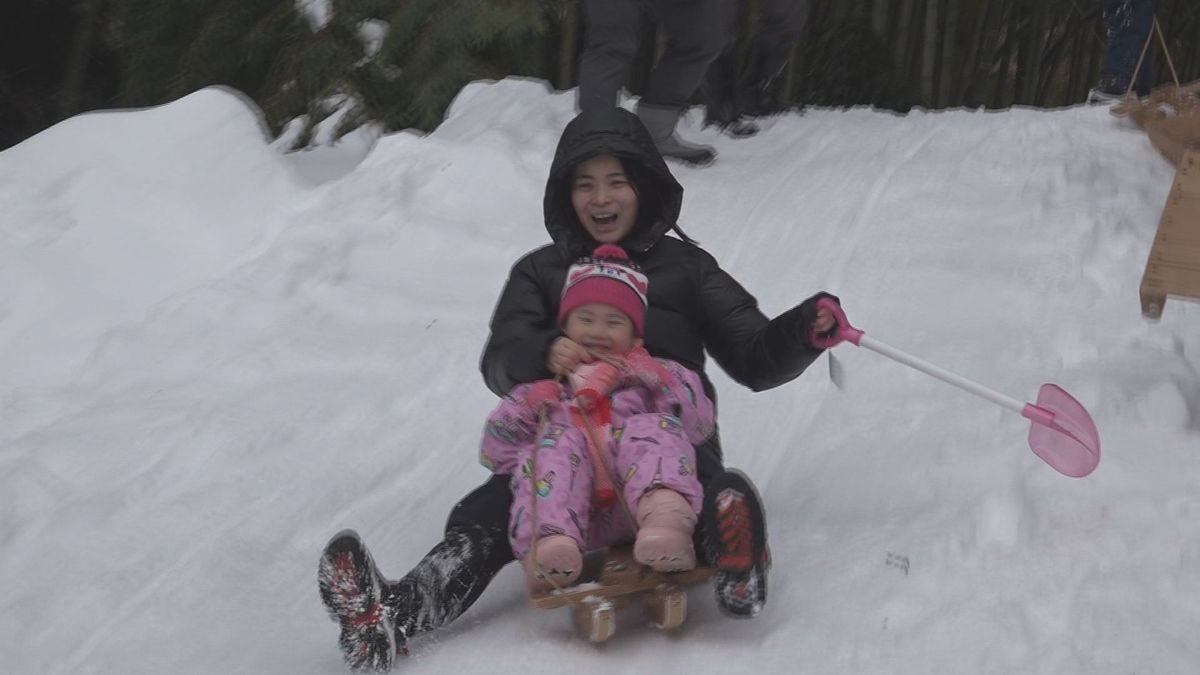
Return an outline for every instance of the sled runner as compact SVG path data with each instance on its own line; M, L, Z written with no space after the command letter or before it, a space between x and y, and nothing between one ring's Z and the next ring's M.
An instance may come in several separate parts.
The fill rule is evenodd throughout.
M715 573L711 567L699 567L684 572L659 573L634 561L631 544L590 553L585 559L584 573L577 584L571 587L530 595L531 604L537 609L551 609L565 606L570 608L577 633L592 643L601 643L609 639L616 630L616 612L632 600L639 599L648 618L655 627L664 630L676 629L686 619L687 605L686 585L708 580Z

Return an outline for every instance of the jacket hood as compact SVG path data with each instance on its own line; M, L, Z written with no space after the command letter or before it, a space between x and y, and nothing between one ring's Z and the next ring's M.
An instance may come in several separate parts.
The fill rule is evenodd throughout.
M610 154L620 158L638 193L638 216L633 230L620 244L629 251L641 252L648 249L676 224L681 209L683 189L670 172L648 132L636 115L622 108L616 107L600 111L586 111L576 116L563 130L547 180L544 201L544 215L546 228L559 250L569 259L588 254L594 243L576 216L570 197L570 185L574 168L580 163L600 154Z

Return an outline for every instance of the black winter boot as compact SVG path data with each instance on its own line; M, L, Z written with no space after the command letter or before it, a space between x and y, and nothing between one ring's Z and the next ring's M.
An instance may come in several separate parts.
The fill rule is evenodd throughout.
M397 647L392 624L381 602L383 581L370 554L355 531L344 530L333 537L325 548L319 564L318 579L320 596L331 618L340 625L339 644L345 661L352 669L385 672L390 670Z
M705 165L710 163L716 159L716 150L710 146L691 143L680 139L676 133L676 128L681 112L677 107L661 106L639 102L637 106L637 114L649 133L661 155L681 160L690 164Z
M765 516L760 499L753 485L743 473L734 468L715 477L706 488L702 515L710 559L717 569L714 579L717 604L722 612L735 618L749 618L758 614L765 605L767 594L767 575L770 565L770 557L766 539Z
M746 138L757 134L760 129L757 124L742 117L736 110L732 101L725 101L721 102L710 102L706 107L704 126L716 126L724 133L734 138Z

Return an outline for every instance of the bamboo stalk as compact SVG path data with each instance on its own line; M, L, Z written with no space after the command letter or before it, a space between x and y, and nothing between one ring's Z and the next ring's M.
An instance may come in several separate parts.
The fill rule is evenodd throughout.
M962 101L952 100L952 92L956 91L958 87L956 80L960 71L954 68L954 60L958 53L958 26L960 6L959 0L949 0L943 13L941 66L939 70L939 84L937 102L937 108L954 107L961 105Z
M969 56L965 59L962 72L963 88L959 94L965 104L971 107L985 104L986 84L990 71L985 65L988 52L987 47L989 40L993 3L989 1L984 3L978 12L969 48Z
M573 81L574 65L581 48L578 46L579 16L579 9L578 0L565 0L562 9L561 33L557 81L557 88L561 90L569 89Z
M96 31L97 6L95 0L81 0L73 10L76 21L76 27L72 37L72 44L67 61L58 109L59 117L64 119L79 112L83 84L86 78L89 57Z
M939 0L925 0L924 17L920 34L922 42L921 49L917 50L921 53L921 87L923 104L928 108L935 108L937 104L936 96L937 88L936 82L937 74L937 50L940 36L938 34Z

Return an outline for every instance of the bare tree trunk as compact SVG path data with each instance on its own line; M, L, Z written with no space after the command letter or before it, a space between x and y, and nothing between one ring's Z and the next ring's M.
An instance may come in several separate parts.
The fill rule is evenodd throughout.
M984 53L990 64L987 88L985 97L986 105L991 108L998 108L1003 106L1003 88L1006 79L1012 40L1012 27L1009 23L1010 18L1008 0L993 0L999 7L998 20L995 24L997 28L997 43L995 53Z
M1033 5L1027 42L1029 46L1028 53L1028 60L1025 65L1027 71L1023 91L1021 95L1024 103L1031 105L1043 105L1039 97L1040 85L1045 77L1043 72L1047 67L1047 63L1043 57L1049 46L1050 28L1048 3L1040 2Z
M958 45L959 41L958 27L960 6L960 0L950 0L946 3L942 33L942 47L941 64L939 76L940 82L937 106L940 108L961 106L963 101L953 97L959 89L958 76L961 71L955 68L955 58L959 53Z
M874 0L871 12L871 23L872 29L876 35L883 36L888 34L891 23L890 18L890 3L886 0Z
M1082 33L1076 17L1077 12L1073 6L1063 7L1060 3L1058 13L1048 20L1048 27L1050 38L1044 52L1044 69L1038 85L1037 96L1041 106L1060 106L1070 103L1070 86L1075 58L1076 45Z
M893 52L895 61L901 68L901 74L905 74L904 69L909 66L908 47L911 41L910 32L912 7L915 0L901 0L898 11L895 47Z
M938 27L938 7L940 0L926 0L923 28L920 32L923 40L921 62L921 83L922 101L927 108L937 108L937 49L939 40Z
M562 6L561 35L557 82L557 88L561 90L569 89L573 82L576 58L580 50L578 46L579 18L579 9L578 0L565 0Z
M1014 4L1012 19L1009 24L1012 31L1015 45L1015 63L1010 72L1011 80L1011 88L1006 85L1006 107L1014 104L1027 102L1024 96L1027 81L1031 74L1030 64L1032 60L1033 42L1033 28L1029 9L1018 0Z
M80 112L80 103L88 66L88 62L97 28L97 0L79 0L74 9L76 23L70 53L68 57L59 104L58 116L64 119Z
M905 57L901 63L903 70L907 75L911 87L919 93L923 87L921 81L921 47L924 34L925 12L929 0L914 0L908 16L905 20L909 28L908 34L909 38L905 47ZM922 105L928 107L928 101L922 101Z
M966 106L974 107L986 104L986 86L990 73L991 56L990 36L994 34L992 28L994 0L984 0L976 9L974 27L971 34L967 57L963 61L962 73L963 89L957 94Z

